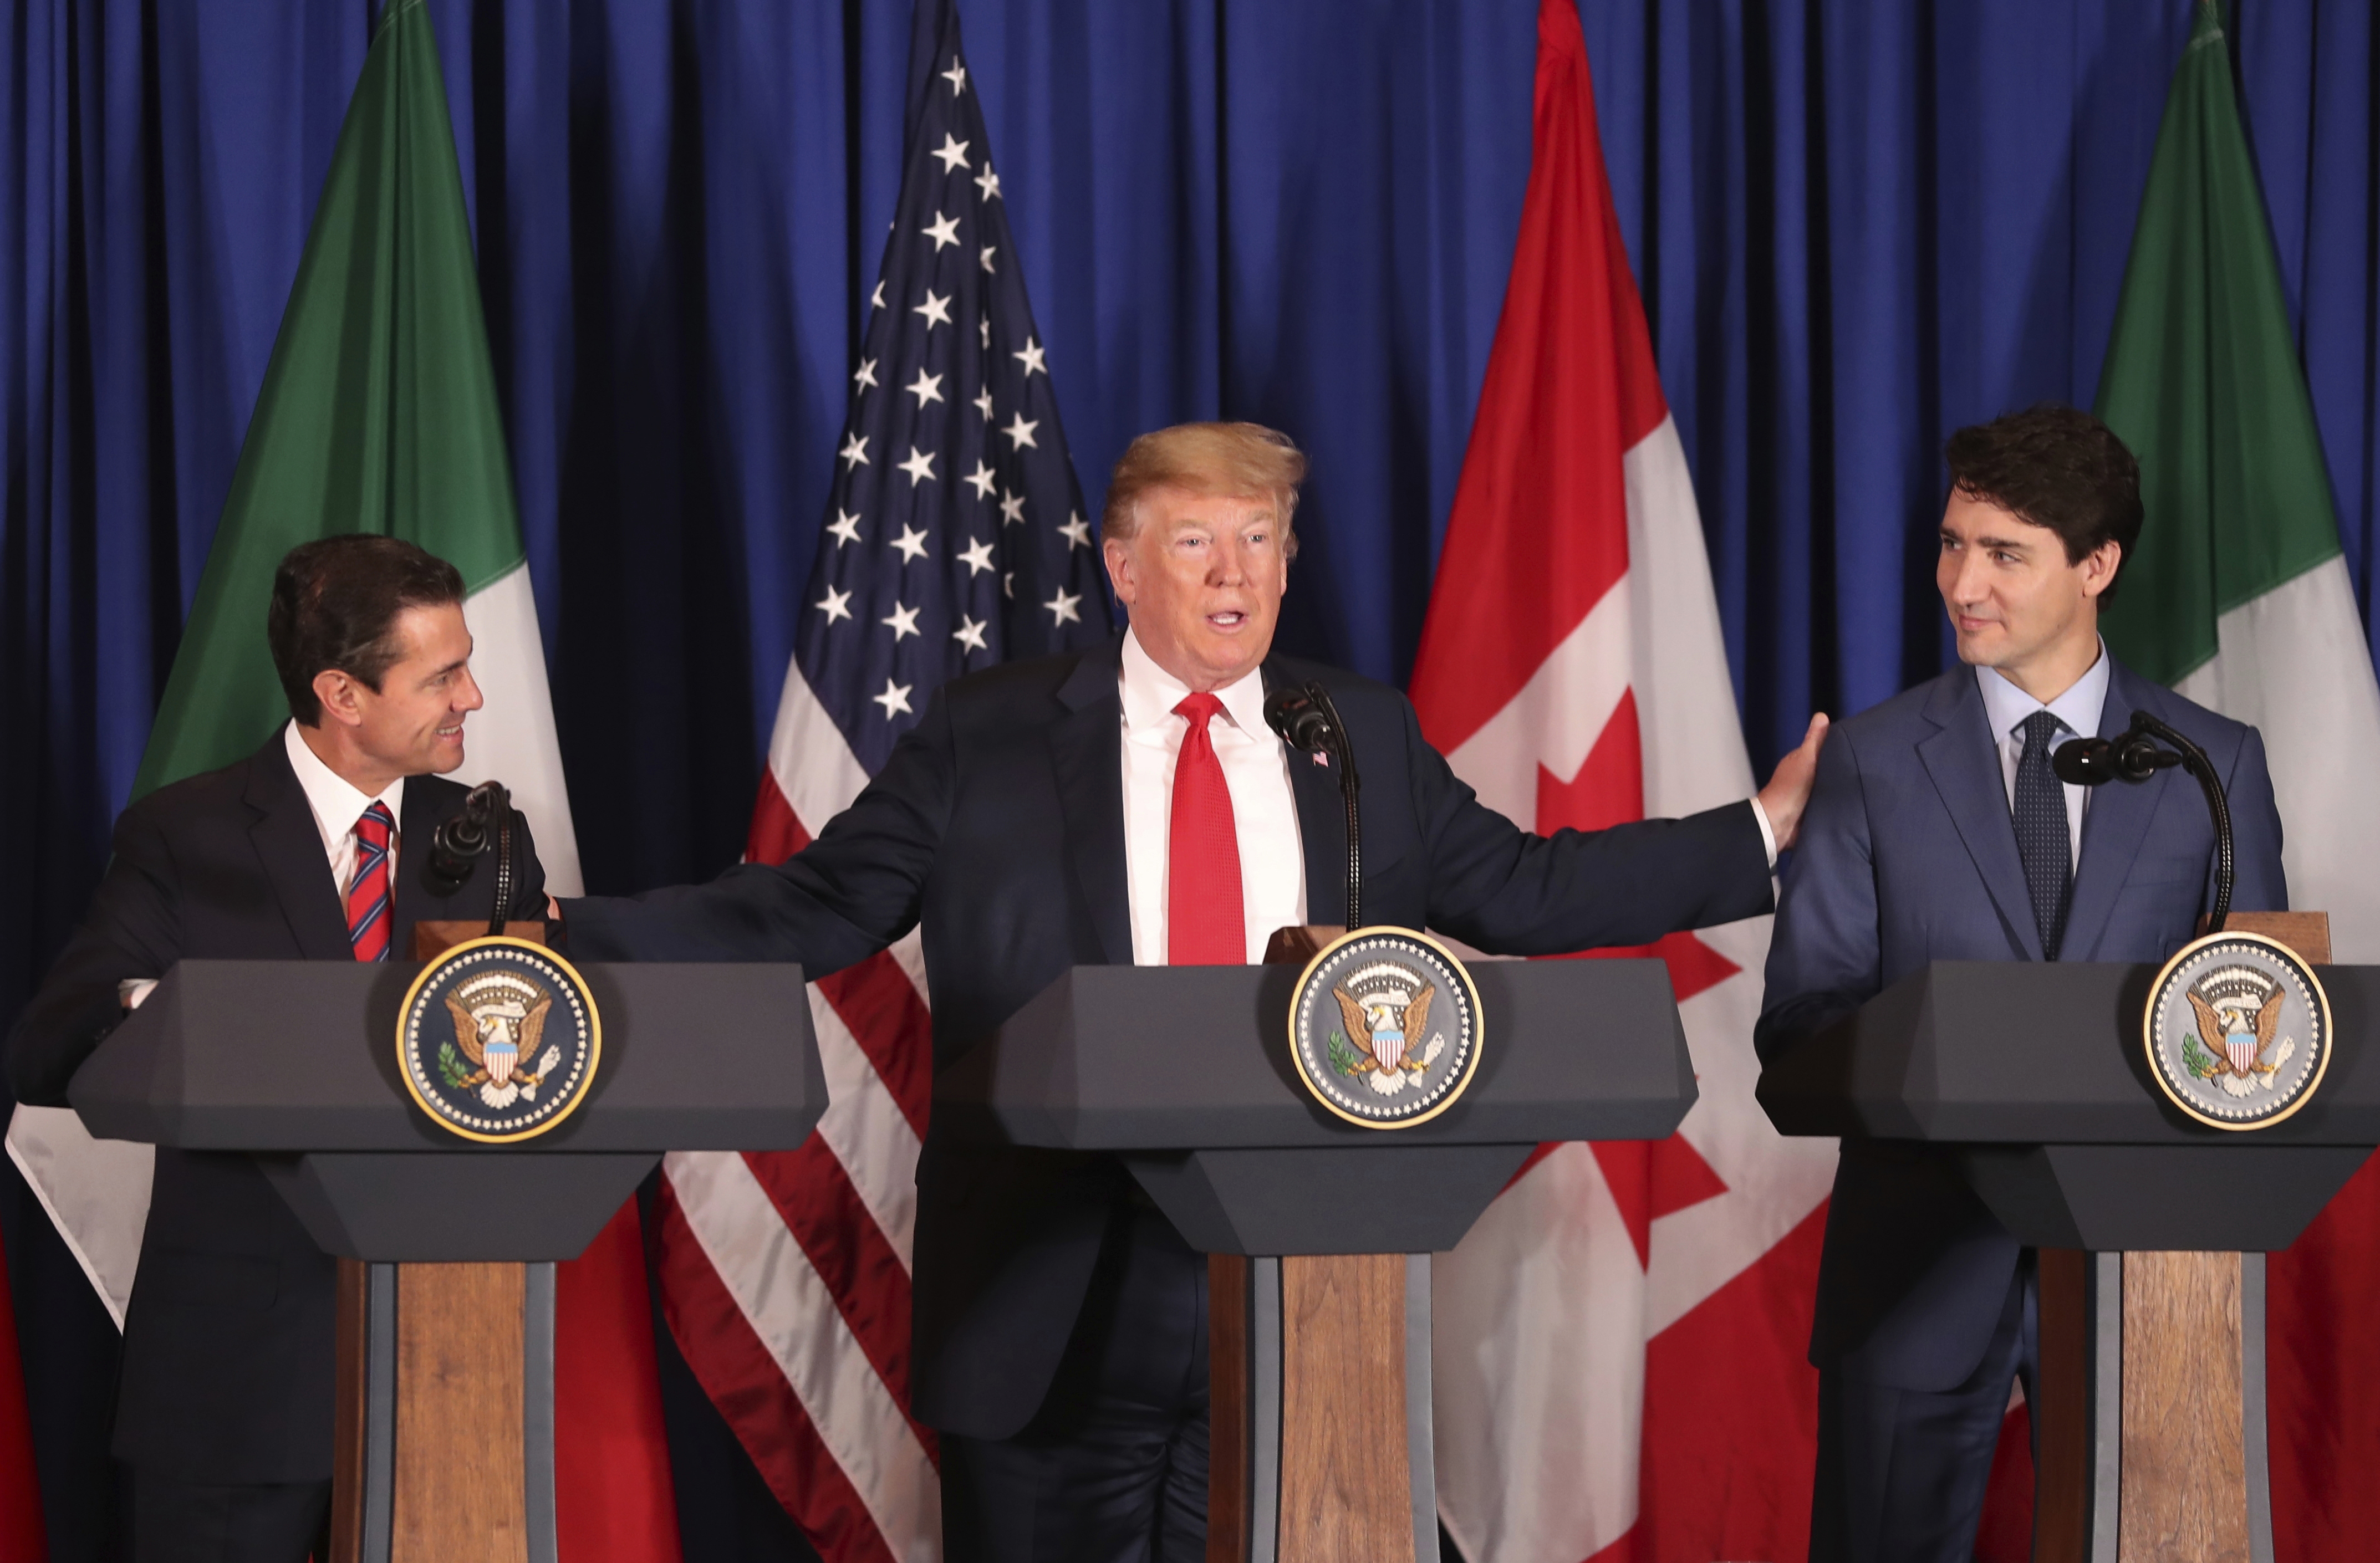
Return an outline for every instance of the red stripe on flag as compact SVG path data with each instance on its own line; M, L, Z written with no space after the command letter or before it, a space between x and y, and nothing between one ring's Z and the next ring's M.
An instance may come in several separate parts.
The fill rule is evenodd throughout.
M848 1328L898 1403L906 1408L909 1395L907 1369L911 1333L911 1290L908 1271L856 1191L844 1166L815 1134L795 1152L747 1153L743 1157L831 1294ZM921 1441L933 1450L933 1434L911 1419Z
M1541 6L1532 168L1511 278L1450 520L1410 690L1429 742L1451 754L1506 706L1628 567L1622 455L1667 417L1648 334L1607 183L1583 36L1572 0L1548 0Z
M747 830L747 861L779 865L806 846L812 838L803 827L773 772L765 769L757 794L753 817ZM797 671L788 676L798 676Z
M674 1563L682 1557L675 1501L659 1390L657 1359L638 1203L631 1197L579 1258L555 1266L554 1405L556 1542L559 1554L576 1563Z
M817 981L818 987L855 1037L921 1143L927 1132L932 1084L932 1039L930 1013L905 970L890 953L880 953Z
M42 1501L24 1388L20 1346L13 1309L5 1254L0 1254L0 1563L42 1563L48 1557Z
M662 1237L661 1264L665 1318L691 1370L736 1435L779 1502L810 1539L826 1563L896 1563L892 1554L852 1483L825 1446L793 1387L708 1261L665 1179L658 1206Z

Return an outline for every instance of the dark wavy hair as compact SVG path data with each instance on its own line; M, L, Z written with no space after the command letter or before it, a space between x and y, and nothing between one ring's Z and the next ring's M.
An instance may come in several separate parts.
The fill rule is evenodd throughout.
M277 569L268 612L267 635L275 668L293 717L305 727L318 726L322 713L311 682L322 671L340 670L376 691L403 649L395 634L395 621L407 609L462 602L465 582L454 565L401 539L373 534L334 536L300 544L285 554Z
M2092 414L2070 406L2047 402L1956 431L1945 446L1951 491L1997 506L2059 535L2070 564L2076 563L2110 540L2121 546L2118 573L2098 600L2103 606L2113 600L2123 564L2134 551L2143 521L2137 460L2113 431Z

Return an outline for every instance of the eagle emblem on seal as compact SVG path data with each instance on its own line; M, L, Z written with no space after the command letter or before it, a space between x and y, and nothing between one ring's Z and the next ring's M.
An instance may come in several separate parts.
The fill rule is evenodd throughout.
M1443 1032L1428 1036L1427 1026L1436 987L1415 972L1395 963L1380 963L1357 972L1350 982L1366 988L1362 998L1342 985L1331 988L1347 1030L1331 1035L1330 1062L1341 1073L1361 1079L1371 1091L1390 1097L1419 1082L1447 1045Z
M2144 1014L2143 1038L2155 1084L2174 1107L2204 1125L2249 1131L2279 1121L2296 1112L2320 1085L2328 1063L2332 1025L2328 1003L2313 968L2290 948L2261 934L2228 931L2202 937L2180 949L2158 975Z
M444 994L444 1003L455 1028L455 1043L441 1047L440 1066L449 1086L475 1092L487 1106L503 1109L520 1099L533 1100L544 1079L561 1061L560 1048L548 1046L539 1054L543 1028L554 997L531 980L510 972L498 972L465 981Z
M2231 1097L2245 1097L2258 1089L2272 1090L2275 1074L2296 1054L2295 1038L2277 1037L2285 997L2278 983L2261 972L2243 966L2225 968L2210 974L2188 988L2187 997L2198 1021L2195 1034L2184 1041L2184 1065L2199 1078L2212 1082Z

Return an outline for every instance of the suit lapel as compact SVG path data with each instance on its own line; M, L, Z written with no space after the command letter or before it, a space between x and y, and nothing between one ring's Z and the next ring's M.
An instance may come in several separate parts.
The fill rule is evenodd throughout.
M1309 752L1289 750L1287 760L1301 839L1307 922L1318 925L1344 925L1347 914L1344 808L1337 761L1317 764ZM1269 659L1261 672L1268 695L1293 676Z
M1052 761L1064 816L1066 850L1109 964L1133 964L1123 795L1121 737L1122 712L1118 684L1119 641L1086 652L1056 693L1064 711L1051 730Z
M304 958L321 960L354 959L345 916L313 813L287 757L283 735L278 733L251 758L245 801L261 815L249 831L255 850Z
M2063 959L2091 959L2157 810L2177 785L2195 793L2197 782L2177 768L2139 784L2119 780L2095 788L2086 809L2079 865L2069 914ZM2128 729L2131 712L2151 703L2146 691L2124 666L2113 663L2097 735L2112 738Z
M433 916L450 909L431 896L419 882L419 869L430 849L431 834L439 821L435 808L436 797L427 777L407 778L401 814L390 911L392 938L402 937L407 940L393 951L395 959L411 958L409 926L426 916ZM482 866L492 884L494 857L492 843Z
M2045 957L2017 845L2002 772L1973 670L1962 665L1939 680L1923 712L1939 730L1918 743L1918 753L1968 853L2004 921L2016 931L2028 958L2037 961Z

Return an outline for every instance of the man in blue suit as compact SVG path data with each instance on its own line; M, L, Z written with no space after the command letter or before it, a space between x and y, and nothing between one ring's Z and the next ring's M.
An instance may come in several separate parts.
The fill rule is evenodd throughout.
M1957 432L1947 445L1950 478L1937 576L1962 665L1837 726L1824 751L1775 927L1756 1046L1765 1062L1932 960L2161 962L2190 939L2212 897L2215 837L2197 782L2176 770L2091 791L2059 782L2048 763L2056 745L2078 735L2121 733L2136 709L2152 712L2204 747L2228 789L2236 833L2235 908L2285 909L2280 827L2260 735L2138 676L2107 655L2096 624L2143 525L2136 461L2108 429L2085 412L2046 405ZM2036 1360L2034 1258L1997 1221L1944 1156L1908 1143L1845 1140L1828 1218L1810 1357L1821 1375L1811 1558L1951 1563L1971 1556L1993 1451L2013 1376L2031 1386Z

